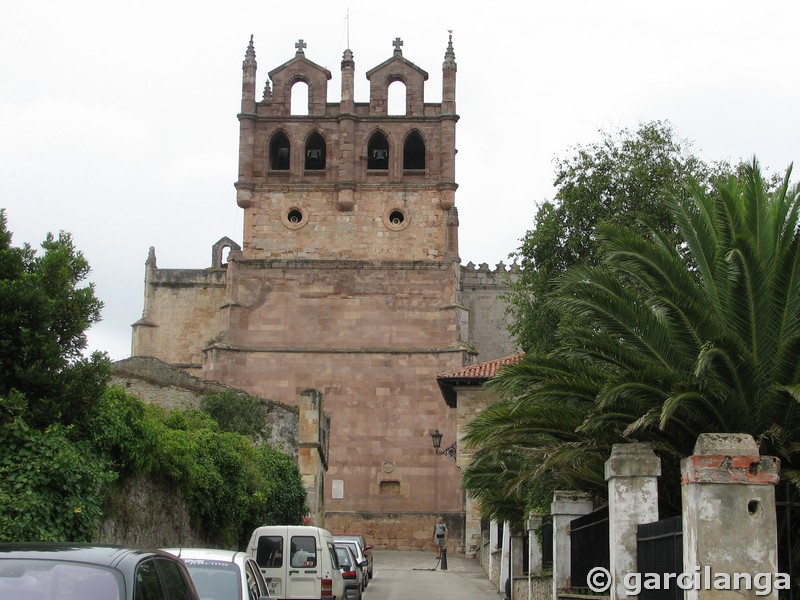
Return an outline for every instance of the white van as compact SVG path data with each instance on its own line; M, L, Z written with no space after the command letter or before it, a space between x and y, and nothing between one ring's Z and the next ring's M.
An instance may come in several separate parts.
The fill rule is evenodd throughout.
M283 600L302 599L335 600L344 600L344 583L340 569L332 535L327 530L312 526L261 526L254 531L247 546L247 553L255 558L264 576L272 596Z

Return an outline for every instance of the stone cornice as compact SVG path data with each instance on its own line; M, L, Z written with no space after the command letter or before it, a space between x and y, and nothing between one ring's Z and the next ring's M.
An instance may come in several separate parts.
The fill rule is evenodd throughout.
M282 268L293 269L336 270L396 270L433 271L448 270L452 268L454 263L450 261L421 261L399 260L383 260L377 261L344 259L338 260L286 258L288 259L276 258L272 259L236 259L235 263L239 268L278 269Z
M378 347L373 348L365 347L352 347L330 348L299 346L252 346L216 343L206 347L203 351L239 352L254 353L277 353L300 354L387 354L394 355L417 354L443 354L469 352L469 348L462 346L454 346L442 348L416 348L412 347L404 348Z
M454 191L458 188L458 184L451 182L445 182L429 180L422 182L403 181L377 182L349 181L345 182L331 181L314 181L290 182L285 180L266 183L242 182L233 183L236 189L246 189L258 193L297 191L315 191L325 193L334 193L340 189L345 188L357 191L361 190L374 191L378 190L401 191L430 191L434 192L449 191Z

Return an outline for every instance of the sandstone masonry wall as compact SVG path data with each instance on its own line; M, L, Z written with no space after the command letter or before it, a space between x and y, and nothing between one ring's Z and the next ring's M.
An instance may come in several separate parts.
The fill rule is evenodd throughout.
M142 318L133 325L132 356L150 356L181 366L199 368L202 358L202 349L220 333L220 307L225 302L226 269L157 269L154 258L147 263L145 284L145 305Z
M492 271L486 263L476 266L471 262L461 268L461 303L468 311L468 342L477 353L474 362L484 362L519 352L519 348L511 337L508 328L512 321L511 315L507 311L507 305L502 296L510 292L512 283L518 275L518 266L514 263L509 269L501 262Z
M461 541L463 537L463 513L458 513L363 513L327 512L326 528L335 534L362 533L369 544L373 544L376 549L431 551L433 558L434 547L431 541L434 523L439 516L443 516L448 527L448 552L462 554L464 550Z
M342 211L338 208L336 186L332 184L296 188L265 186L256 187L251 207L245 210L244 256L249 259L270 258L352 259L373 260L401 259L408 260L440 260L447 252L446 212L441 209L439 192L435 187L421 183L410 186L400 196L392 184L368 184L361 186L354 192L355 204L351 211ZM299 210L303 216L298 225L290 224L292 234L287 236L287 216L292 209ZM403 220L400 224L392 224L390 217L394 211L400 212Z

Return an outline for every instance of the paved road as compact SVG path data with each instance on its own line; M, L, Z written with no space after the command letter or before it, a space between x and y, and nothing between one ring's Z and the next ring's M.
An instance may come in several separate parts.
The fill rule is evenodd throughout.
M433 569L437 564L435 552L374 550L374 576L363 596L363 600L502 600L503 596L491 585L477 561L454 555L448 557L448 570Z

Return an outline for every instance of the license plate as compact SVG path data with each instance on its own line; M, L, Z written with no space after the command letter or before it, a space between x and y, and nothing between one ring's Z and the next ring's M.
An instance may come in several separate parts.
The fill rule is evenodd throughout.
M271 596L279 596L281 592L281 588L280 581L272 581L268 583L269 591Z

